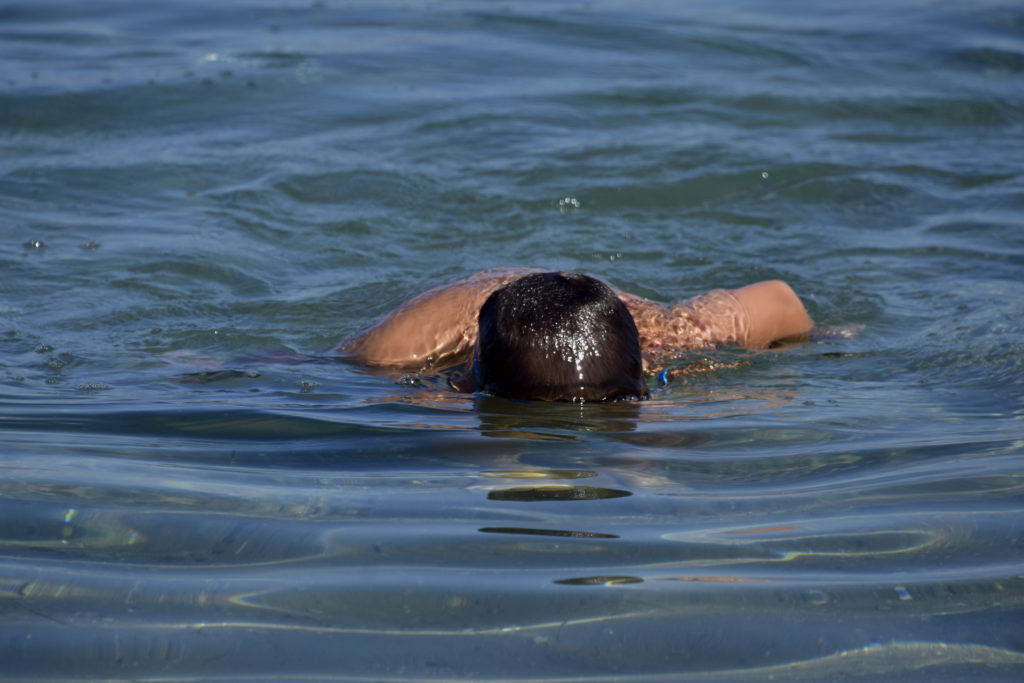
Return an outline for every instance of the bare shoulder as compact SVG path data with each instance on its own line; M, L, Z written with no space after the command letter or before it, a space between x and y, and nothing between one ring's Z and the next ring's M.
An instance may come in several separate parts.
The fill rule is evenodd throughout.
M732 344L753 348L762 348L774 342L806 337L813 324L800 299L788 284L778 279L756 283L737 289L716 289L667 306L624 292L617 292L635 319L646 363L650 368L665 357L688 351Z
M528 268L506 267L481 271L452 282L440 285L417 295L385 315L372 326L337 347L335 352L361 363L379 366L417 369L430 366L437 367L459 361L471 351L476 335L477 312L489 295L508 282L536 270Z

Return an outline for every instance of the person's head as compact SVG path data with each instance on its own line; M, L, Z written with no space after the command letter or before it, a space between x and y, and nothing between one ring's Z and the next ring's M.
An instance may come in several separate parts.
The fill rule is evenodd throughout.
M560 401L596 401L647 397L649 392L644 382L638 332L630 312L609 287L597 280L581 274L548 272L524 276L495 291L479 310L478 339L474 356L476 388L500 396L515 398Z

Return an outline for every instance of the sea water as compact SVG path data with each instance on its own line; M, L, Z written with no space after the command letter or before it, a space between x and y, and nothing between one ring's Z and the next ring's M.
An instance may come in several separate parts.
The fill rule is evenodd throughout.
M6 680L700 680L1019 680L1024 674L1024 12L1019 2L625 2L451 2L14 0L0 7L0 672ZM864 326L859 335L765 352L722 349L676 359L683 372L645 403L549 405L456 394L426 373L403 376L330 361L331 348L419 290L481 269L505 264L582 271L661 303L772 277L792 283L818 324Z

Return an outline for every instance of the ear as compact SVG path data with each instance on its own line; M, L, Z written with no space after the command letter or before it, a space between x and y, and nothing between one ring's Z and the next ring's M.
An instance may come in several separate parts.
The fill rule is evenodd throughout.
M455 390L462 393L474 393L476 390L476 384L472 369L463 364L451 370L448 376L448 384Z

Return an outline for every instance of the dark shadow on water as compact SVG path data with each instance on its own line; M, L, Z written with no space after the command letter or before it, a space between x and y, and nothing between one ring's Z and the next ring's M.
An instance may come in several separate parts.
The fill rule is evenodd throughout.
M631 492L623 490L598 487L558 485L515 487L490 491L487 496L488 500L501 501L529 502L570 501L599 500L632 496Z
M563 585L586 586L603 586L641 583L644 581L642 578L633 576L588 576L575 578L555 580L553 583Z
M553 529L542 529L515 527L482 527L478 531L485 533L494 533L520 535L548 536L570 538L607 539L613 539L620 538L620 535L595 532L577 531Z
M641 403L636 401L625 401L613 403L564 403L514 400L489 396L479 396L474 399L474 408L479 418L479 431L484 437L574 441L589 433L602 433L611 434L635 431L640 417Z

